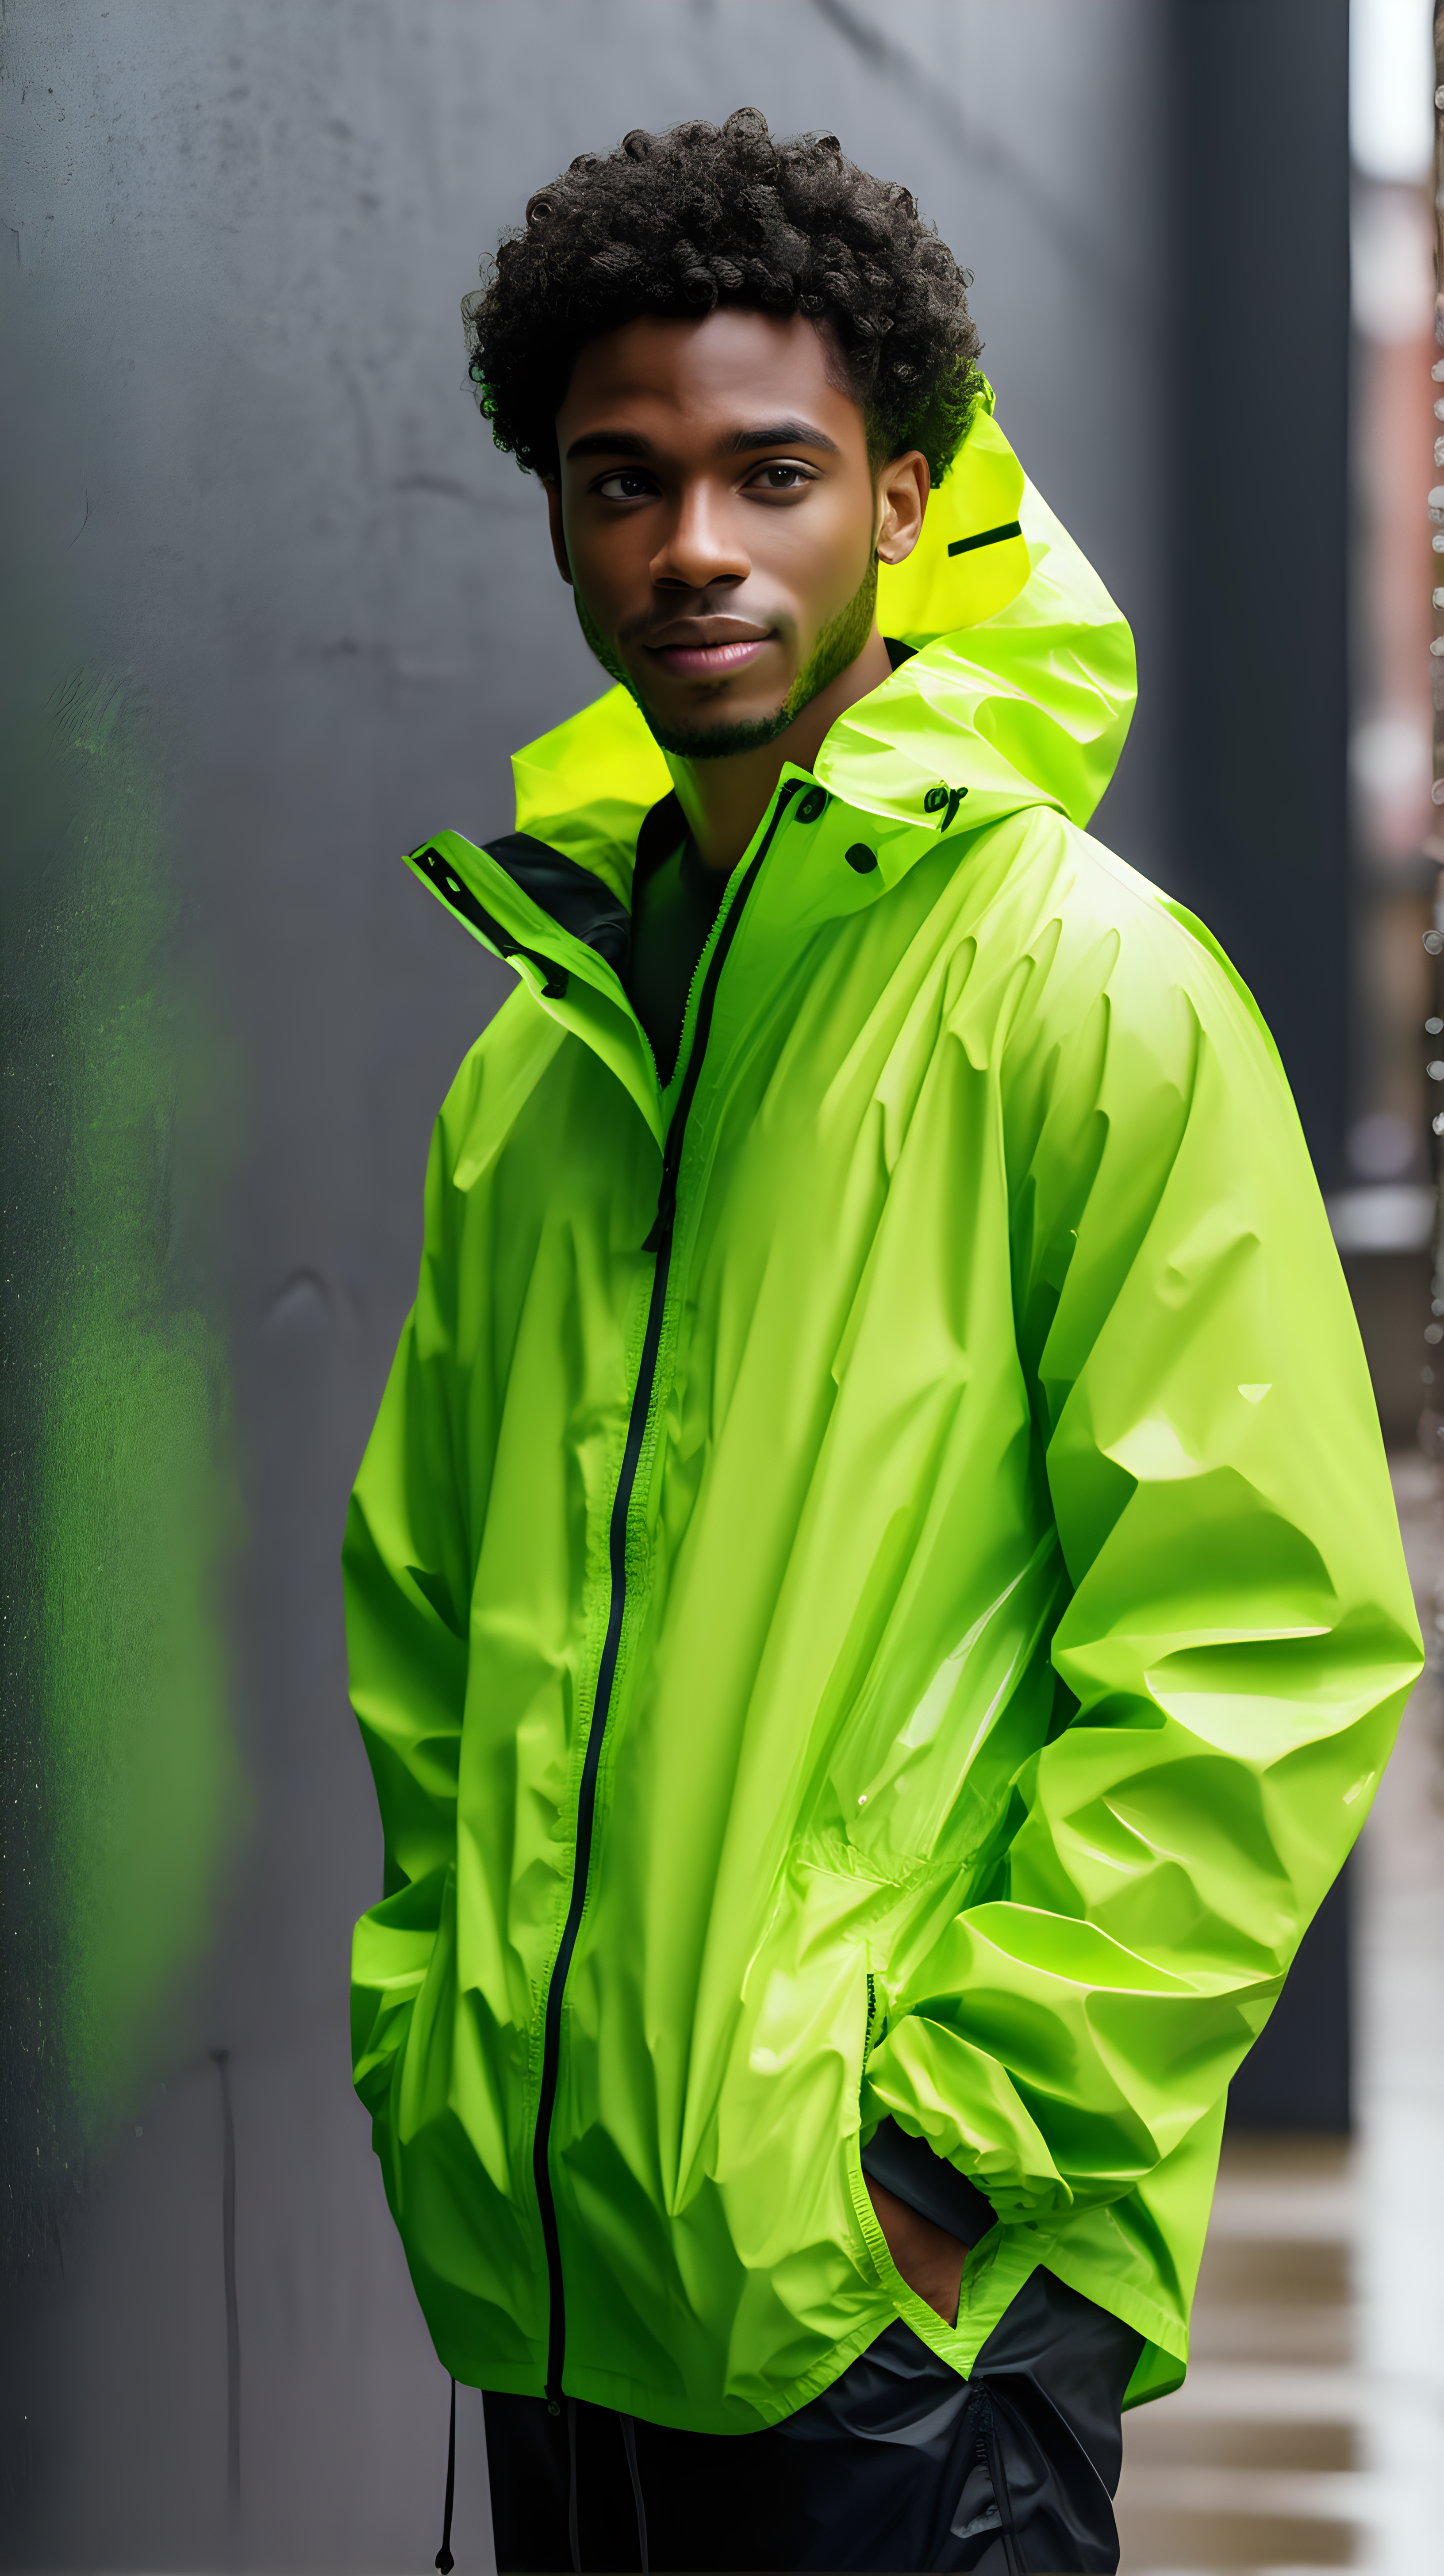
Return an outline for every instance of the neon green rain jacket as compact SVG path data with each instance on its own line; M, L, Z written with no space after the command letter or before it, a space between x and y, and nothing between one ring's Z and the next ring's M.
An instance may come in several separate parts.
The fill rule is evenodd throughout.
M485 851L446 831L411 863L520 981L461 1068L434 1135L420 1285L356 1489L346 1548L353 1689L386 1827L386 1893L355 1934L354 2065L416 2288L443 2365L486 2389L577 2395L671 2426L744 2434L797 2410L899 2316L962 2373L1038 2264L1143 2334L1131 2403L1178 2384L1230 2077L1266 2019L1301 1934L1360 1826L1421 1655L1368 1381L1332 1243L1280 1066L1254 1005L1204 929L1086 835L1134 698L1128 628L982 410L907 566L883 573L882 627L918 652L832 728L812 775L789 768L728 890L693 984L676 1071L664 1091L619 975L638 826L671 781L629 698L615 690L517 759L517 833ZM886 2113L977 2182L999 2219L968 2263L954 2329L912 2293L892 2265L860 2175L859 2145Z

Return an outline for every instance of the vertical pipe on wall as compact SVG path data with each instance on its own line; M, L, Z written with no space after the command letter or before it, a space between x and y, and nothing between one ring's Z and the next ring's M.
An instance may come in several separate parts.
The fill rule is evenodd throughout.
M1348 0L1177 0L1172 12L1174 315L1171 343L1177 684L1174 717L1175 838L1180 889L1234 958L1274 1030L1323 1186L1334 1186L1342 1160L1347 993L1346 604L1348 285Z
M1176 0L1171 12L1174 274L1171 344L1175 697L1173 731L1175 888L1218 936L1257 997L1277 1040L1321 1181L1332 1187L1342 1167L1348 976L1347 674L1348 0ZM1231 2091L1231 2117L1249 2126L1343 2131L1351 2120L1347 1878L1340 1878L1305 1939L1277 2010Z

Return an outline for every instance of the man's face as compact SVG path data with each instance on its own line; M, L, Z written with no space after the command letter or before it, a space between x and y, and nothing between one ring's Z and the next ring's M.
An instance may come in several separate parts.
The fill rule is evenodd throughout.
M664 747L694 757L741 750L772 738L862 651L872 629L878 541L885 555L908 552L928 483L922 457L902 459L873 475L860 408L829 376L827 347L810 321L724 307L700 322L639 319L582 347L557 422L561 480L548 486L556 561L574 587L582 627L602 663L632 689Z

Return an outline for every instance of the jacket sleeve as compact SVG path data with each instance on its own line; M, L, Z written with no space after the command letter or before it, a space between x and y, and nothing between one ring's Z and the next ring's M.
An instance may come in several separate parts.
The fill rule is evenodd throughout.
M1002 1097L1012 1196L1015 1315L1046 1489L1066 1569L1065 1606L1051 1644L1056 1706L1048 1740L1015 1778L1000 1858L890 2007L864 2086L864 2128L889 2112L978 2182L1003 2220L1041 2219L1123 2198L1215 2107L1274 2003L1300 1938L1359 1830L1422 1656L1371 1392L1339 1265L1282 1071L1251 1001L1202 931L1158 904L1135 942L1099 939L1104 966L1040 966L1008 1042Z
M446 1110L433 1137L427 1177L425 1238L417 1301L407 1321L350 1503L343 1560L351 1696L372 1770L384 1833L384 1897L357 1924L353 1948L352 2023L355 2085L381 2128L402 2043L433 1946L455 1848L458 1765L467 1670L468 1546L456 1441L454 1192L448 1169Z

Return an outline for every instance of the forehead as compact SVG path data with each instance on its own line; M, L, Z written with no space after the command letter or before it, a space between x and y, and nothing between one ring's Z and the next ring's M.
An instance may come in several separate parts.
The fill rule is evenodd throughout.
M728 306L696 321L638 318L582 346L557 419L562 443L595 427L644 429L650 434L724 436L732 429L802 413L841 445L866 445L862 412L837 379L841 369L819 330L803 315L780 317Z

